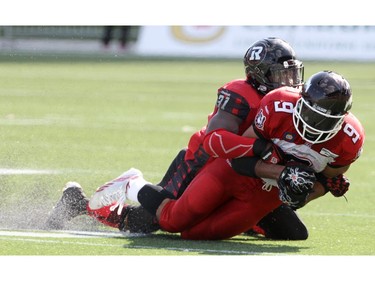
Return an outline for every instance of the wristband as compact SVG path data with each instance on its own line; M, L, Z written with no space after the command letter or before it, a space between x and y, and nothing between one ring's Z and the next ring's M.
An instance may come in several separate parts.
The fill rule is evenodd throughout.
M255 169L256 165L260 159L259 157L255 156L253 157L246 157L236 158L231 160L232 168L238 173L242 175L251 177L256 178L260 178L255 174Z
M262 154L266 149L267 145L269 142L265 140L261 139L256 139L253 146L253 151L254 155L259 156L263 155Z
M327 177L325 176L321 173L315 173L317 181L322 185L325 191L325 193L328 193L330 191L327 185Z

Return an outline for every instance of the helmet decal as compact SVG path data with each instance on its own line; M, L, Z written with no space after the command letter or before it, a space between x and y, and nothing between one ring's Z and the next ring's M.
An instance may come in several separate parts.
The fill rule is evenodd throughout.
M261 54L264 49L264 46L255 46L253 47L249 50L250 54L249 59L250 61L255 60L260 61L262 59Z
M263 111L261 108L260 110L255 118L254 123L256 127L257 128L261 130L264 130L264 124L266 120L265 114L264 116Z

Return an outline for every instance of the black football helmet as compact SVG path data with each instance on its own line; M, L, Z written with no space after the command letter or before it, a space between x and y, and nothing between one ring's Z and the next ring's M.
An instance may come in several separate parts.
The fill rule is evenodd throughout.
M244 60L245 72L248 80L261 94L265 94L274 89L284 86L289 86L296 87L302 85L304 77L304 67L302 62L296 59L295 53L291 46L285 41L279 38L269 37L255 42L247 51L244 56Z
M297 102L293 114L293 120L295 128L303 139L313 144L324 142L334 137L341 128L345 116L351 108L352 104L352 94L350 86L347 80L337 73L330 71L321 71L310 77L304 84L302 88L301 97Z

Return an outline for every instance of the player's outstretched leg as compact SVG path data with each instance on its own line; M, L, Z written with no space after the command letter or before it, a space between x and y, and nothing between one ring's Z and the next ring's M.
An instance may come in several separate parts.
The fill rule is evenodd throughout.
M75 182L68 182L64 187L62 196L52 211L46 223L45 227L48 229L63 229L66 222L79 215L87 214L86 208L89 201L84 193L82 188L79 183Z
M129 192L130 188L130 181L134 182L138 185L142 186L147 183L143 178L143 174L139 169L131 168L118 177L98 188L97 190L90 200L88 204L87 209L89 215L95 218L103 223L113 227L118 227L118 224L121 219L120 218L123 213L123 209L126 208L127 193Z

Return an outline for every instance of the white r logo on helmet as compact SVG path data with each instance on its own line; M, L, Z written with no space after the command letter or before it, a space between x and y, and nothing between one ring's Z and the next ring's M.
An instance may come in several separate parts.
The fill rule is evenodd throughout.
M249 60L259 60L261 59L260 54L261 54L263 50L263 46L256 46L252 48Z

